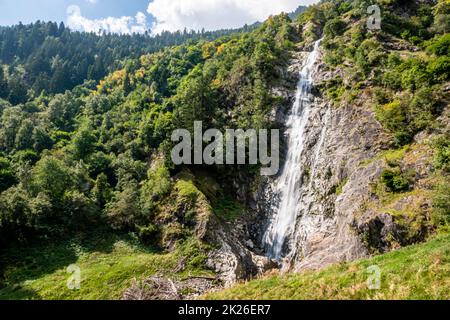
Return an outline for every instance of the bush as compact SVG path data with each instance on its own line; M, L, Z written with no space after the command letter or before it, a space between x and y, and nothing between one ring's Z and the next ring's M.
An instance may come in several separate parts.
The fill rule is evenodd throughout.
M64 208L68 215L70 215L70 226L76 226L77 229L84 227L85 228L90 227L94 225L99 221L100 213L99 209L93 201L85 195L77 191L74 191L66 193L64 201Z
M427 44L426 50L429 52L434 54L438 56L442 56L449 55L450 53L450 34L445 34L445 35L438 37L428 41Z
M355 57L357 65L361 72L362 72L367 76L373 68L370 67L377 67L384 60L386 55L382 48L381 44L375 38L371 38L363 41L356 51Z
M450 57L446 56L442 56L429 62L427 69L430 75L433 79L433 80L437 82L450 80Z
M20 187L12 187L0 195L0 247L5 244L11 245L11 242L23 241L38 235L49 236L54 229L50 226L55 221L48 221L52 211L52 206L47 196L40 194L33 199L25 190Z
M22 151L18 151L13 157L13 161L19 163L29 163L33 165L39 160L39 155L33 150L20 150Z
M342 35L345 31L346 27L346 23L340 19L339 18L335 18L326 23L325 27L324 28L324 32L327 37L334 37Z
M434 165L437 169L441 169L447 172L450 172L450 140L448 136L440 136L434 141L433 141L432 145L435 150Z
M400 65L399 70L402 74L401 82L402 84L402 88L405 90L415 91L420 88L429 85L431 81L431 77L427 70L427 63L419 59L408 59Z
M413 96L408 94L401 97L389 103L377 106L375 111L377 119L384 127L394 135L397 146L402 146L409 143L414 136L419 132L431 126L439 114L439 97L435 88L421 87ZM382 103L387 96L382 97L378 97Z
M400 131L404 130L405 126L406 118L406 109L400 100L396 100L390 103L382 105L376 108L376 114L378 121L380 121L384 127L392 132Z
M32 224L32 219L33 215L29 204L30 200L26 195L26 194L23 190L16 188L12 188L1 194L0 199L0 244L5 244L9 241L18 240L23 240L25 237L25 232Z
M433 193L432 205L433 207L433 218L437 224L448 224L450 221L450 194L449 192L450 188L450 184L448 180L440 183L435 189Z
M145 227L138 227L138 234L139 238L144 244L151 245L155 245L158 241L160 236L160 232L159 228L155 225L151 224Z
M141 198L142 208L147 211L153 209L155 202L159 200L170 191L171 187L171 183L169 170L163 165L158 165L148 171L148 179L144 184L141 190Z
M398 192L404 192L409 190L409 186L410 184L407 178L404 177L400 169L396 168L397 169L392 169L383 171L381 176L381 180L389 190L389 191L397 193Z
M32 188L34 194L43 193L47 195L51 198L53 203L60 203L66 191L70 189L73 185L73 178L71 174L71 169L62 161L51 156L46 156L39 161L33 169L33 183Z

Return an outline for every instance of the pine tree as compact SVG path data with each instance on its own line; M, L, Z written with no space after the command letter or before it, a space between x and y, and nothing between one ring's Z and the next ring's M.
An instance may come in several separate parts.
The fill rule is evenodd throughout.
M8 93L8 85L6 80L4 76L4 72L2 67L0 64L0 98L6 99L5 98L7 97Z

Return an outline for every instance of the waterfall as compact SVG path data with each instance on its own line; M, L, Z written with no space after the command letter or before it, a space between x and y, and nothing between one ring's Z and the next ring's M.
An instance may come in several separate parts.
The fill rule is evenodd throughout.
M288 138L288 151L285 163L281 174L274 183L274 191L279 197L279 201L274 210L273 218L264 236L263 240L268 256L273 259L277 260L281 260L283 253L283 247L287 237L294 233L297 215L300 211L301 189L301 178L303 174L300 164L302 154L304 150L304 146L306 131L306 126L310 117L312 107L312 101L311 92L313 71L319 55L319 47L321 40L319 40L314 44L314 49L308 56L304 64L300 73L300 78L297 87L295 102L286 123Z

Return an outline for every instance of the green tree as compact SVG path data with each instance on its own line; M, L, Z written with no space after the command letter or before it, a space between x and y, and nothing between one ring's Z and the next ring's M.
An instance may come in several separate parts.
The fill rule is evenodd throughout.
M1 120L0 129L0 149L11 151L14 149L15 145L16 135L19 129L22 118L22 114L20 108L16 107L11 107L13 108L8 108L3 111Z
M342 35L345 31L346 27L346 23L339 18L335 18L326 23L324 30L325 35L329 37L334 37Z
M2 192L6 190L12 186L17 182L16 179L15 175L8 160L2 157L0 157L0 192Z
M34 126L31 120L30 119L26 119L24 120L23 120L15 138L15 146L17 150L24 150L33 148L33 134Z
M59 94L54 97L50 102L48 108L47 114L49 122L54 125L57 129L65 131L72 131L74 123L75 117L79 112L81 107L80 101L70 92L66 92L65 94Z
M73 178L71 175L70 169L63 161L51 156L44 156L36 165L33 170L33 190L35 195L41 192L45 194L52 199L52 202L60 202L63 198L64 194L73 186Z
M139 193L137 183L134 181L130 181L124 186L123 191L116 193L112 202L107 205L106 209L106 213L112 227L119 230L132 230L135 226L137 222L141 219L142 215L141 209L139 205Z
M8 85L7 81L4 76L4 73L2 65L0 63L0 99L4 99L7 98L8 94Z
M94 186L91 192L93 200L99 208L104 208L106 204L110 202L112 198L112 189L109 183L108 184L108 179L106 175L102 172L97 178L95 182Z
M53 146L53 141L46 129L41 126L39 126L34 128L33 133L33 140L34 142L33 147L37 152L41 152L45 150L50 150Z
M184 78L177 91L176 96L172 99L172 104L176 107L174 123L179 128L184 128L193 132L194 121L203 121L209 124L216 106L215 93L210 85L212 80L206 75L204 75L201 66L197 66L186 78Z
M84 125L78 130L73 138L72 143L72 150L74 154L75 159L81 160L86 158L95 150L97 139L95 135L93 134L92 130L89 125Z

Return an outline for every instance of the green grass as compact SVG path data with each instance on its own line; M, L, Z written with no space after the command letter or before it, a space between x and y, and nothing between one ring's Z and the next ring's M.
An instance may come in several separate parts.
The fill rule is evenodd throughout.
M362 167L366 167L374 162L374 161L379 160L385 160L387 164L392 165L390 164L394 165L398 164L398 162L402 160L406 154L406 153L410 151L411 147L410 145L407 145L399 149L392 149L384 151L381 152L371 159L366 159L362 161L359 165Z
M347 184L349 180L350 179L346 178L344 180L340 182L338 186L336 188L335 194L338 196L342 194L343 192L343 190L346 184Z
M295 275L283 276L273 276L238 285L225 291L211 294L204 298L211 299L260 299L267 300L290 299L294 300L315 299L403 299L450 299L450 235L441 235L425 244L412 246L387 254L351 263L339 264L320 271L303 273ZM370 266L380 267L381 275L380 290L370 290L367 284L370 274L368 270Z
M80 236L73 239L50 245L41 244L26 248L11 248L1 253L0 261L3 268L3 278L0 283L0 300L13 299L78 300L101 300L120 299L124 291L132 285L134 281L139 281L155 274L169 274L173 277L182 277L188 274L204 274L202 267L204 256L195 240L188 241L181 245L172 253L163 254L141 246L130 236L120 236L108 233L101 233L94 236ZM81 286L79 290L68 290L67 282L71 275L67 271L67 267L74 264L81 269ZM188 257L187 269L176 275L170 273L184 257Z

